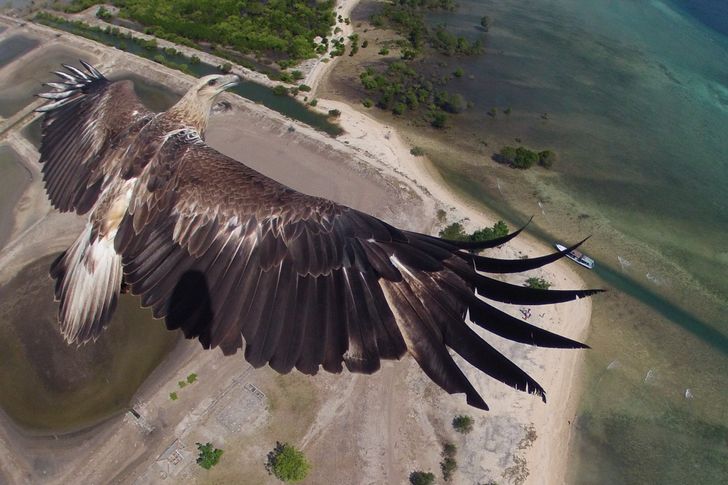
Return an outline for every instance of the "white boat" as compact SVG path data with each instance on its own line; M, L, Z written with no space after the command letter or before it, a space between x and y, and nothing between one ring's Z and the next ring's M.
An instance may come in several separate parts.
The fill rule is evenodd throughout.
M577 250L573 250L565 256L577 263L589 269L593 269L595 264L594 260ZM554 245L559 251L563 251L568 248L558 243Z

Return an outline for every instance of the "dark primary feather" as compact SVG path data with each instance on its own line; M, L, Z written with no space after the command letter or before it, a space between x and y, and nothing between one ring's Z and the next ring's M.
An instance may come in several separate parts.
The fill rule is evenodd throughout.
M483 410L489 408L449 353L451 349L479 370L514 388L544 397L546 392L534 380L475 333L466 321L467 316L483 329L513 341L546 347L579 348L585 345L514 318L475 295L511 304L543 304L567 301L590 295L598 290L536 290L504 283L477 272L508 273L538 268L564 257L566 251L531 259L501 260L472 253L506 243L524 229L488 242L451 241L398 229L369 215L331 201L299 193L206 146L194 129L171 129L163 117L144 110L133 95L131 83L111 83L87 65L85 73L69 67L47 97L41 158L48 194L56 208L83 213L98 204L99 195L106 186L134 181L134 192L114 239L114 249L122 258L125 285L171 329L181 329L187 338L197 338L205 348L220 348L226 355L244 349L245 357L255 368L267 364L282 374L295 368L310 375L320 370L371 373L379 370L381 359L398 359L408 352L432 380L448 393L465 393L468 403Z

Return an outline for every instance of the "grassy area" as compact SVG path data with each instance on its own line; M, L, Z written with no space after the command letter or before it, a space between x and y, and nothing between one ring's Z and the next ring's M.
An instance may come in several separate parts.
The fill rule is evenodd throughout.
M115 0L105 2L90 0L75 0L65 11L76 12L100 3L111 3L118 7L120 16L138 23L145 27L146 32L177 43L189 45L211 44L243 54L251 54L260 59L266 59L278 62L281 67L286 67L293 62L314 57L318 46L314 41L316 37L327 38L335 21L333 0L314 1L298 0L239 0L233 1L199 0Z
M103 28L89 25L80 21L70 21L60 17L42 12L34 17L35 22L121 49L169 67L197 77L224 71L227 66L214 66L201 61L195 56L188 56L172 48L160 48L154 39L148 40L122 32L116 27ZM339 125L328 120L326 115L314 112L292 97L276 96L271 88L251 81L244 80L229 91L251 100L334 136L340 135L343 131Z

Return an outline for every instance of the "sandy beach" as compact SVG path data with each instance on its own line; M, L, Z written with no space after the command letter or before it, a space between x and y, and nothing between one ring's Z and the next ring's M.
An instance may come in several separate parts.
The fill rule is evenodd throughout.
M466 407L462 396L449 396L430 383L411 358L387 364L373 377L320 375L312 379L295 374L280 378L268 369L251 372L241 355L221 360L219 352L203 352L195 342L182 342L140 388L132 403L156 431L149 433L127 413L79 435L55 440L28 437L0 411L0 476L11 483L116 482L163 483L168 476L196 482L232 479L244 469L253 483L274 483L261 471L260 461L276 439L289 439L300 444L315 465L308 483L399 483L415 468L438 472L442 441L453 441L458 447L458 469L453 483L491 480L510 483L563 483L566 473L568 441L578 396L580 352L536 349L510 343L488 336L488 340L538 380L547 390L549 404L466 370L492 409L485 414ZM431 233L438 231L437 209L445 210L448 222L465 219L469 230L493 224L497 218L450 192L425 159L412 156L408 144L391 128L344 103L319 98L320 110L340 109L340 123L346 134L335 139L246 100L227 95L234 109L212 119L206 139L213 147L301 191L330 198L374 214L399 227ZM32 181L22 198L31 200L18 215L6 248L0 254L0 284L8 281L27 263L65 247L74 237L80 219L52 213L44 197L36 163ZM48 28L11 24L9 29L38 35L48 43L65 42L99 55L101 70L127 69L179 88L190 85L192 79L154 63L78 38L54 39ZM538 324L572 338L586 338L592 304L587 299L566 304L533 308ZM228 465L205 476L189 462L195 441L212 440L225 445ZM559 288L582 288L583 283L568 262L562 262L509 280L520 284L529 276L543 276ZM552 250L526 235L488 254L503 257L537 256ZM196 388L180 391L183 401L171 404L168 396L178 379L191 371L205 377ZM230 395L245 403L244 430L232 434L222 411L235 408ZM31 167L38 154L15 132L2 135L0 142L10 144ZM449 423L454 415L463 413L475 417L475 430L465 437L454 434ZM159 458L173 443L181 443L186 466L172 470ZM304 82L316 87L337 62L315 63ZM249 384L264 391L267 401L249 400ZM346 17L358 2L352 0L341 3L336 11ZM15 68L12 64L0 71L2 77ZM40 459L49 460L45 468L33 464ZM300 403L289 402L291 396L301 396ZM506 310L520 317L519 307Z

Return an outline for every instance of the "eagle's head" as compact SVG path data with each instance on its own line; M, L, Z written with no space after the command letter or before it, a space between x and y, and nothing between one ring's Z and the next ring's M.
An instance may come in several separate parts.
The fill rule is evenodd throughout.
M215 98L224 91L229 88L238 84L241 79L238 75L233 74L223 75L215 74L206 76L198 80L188 91L176 105L171 108L167 113L168 117L186 126L195 128L200 134L204 133Z
M209 100L210 102L217 96L225 90L236 85L240 82L240 77L234 74L222 75L214 74L212 75L204 76L196 83L190 91L195 93L202 100Z

